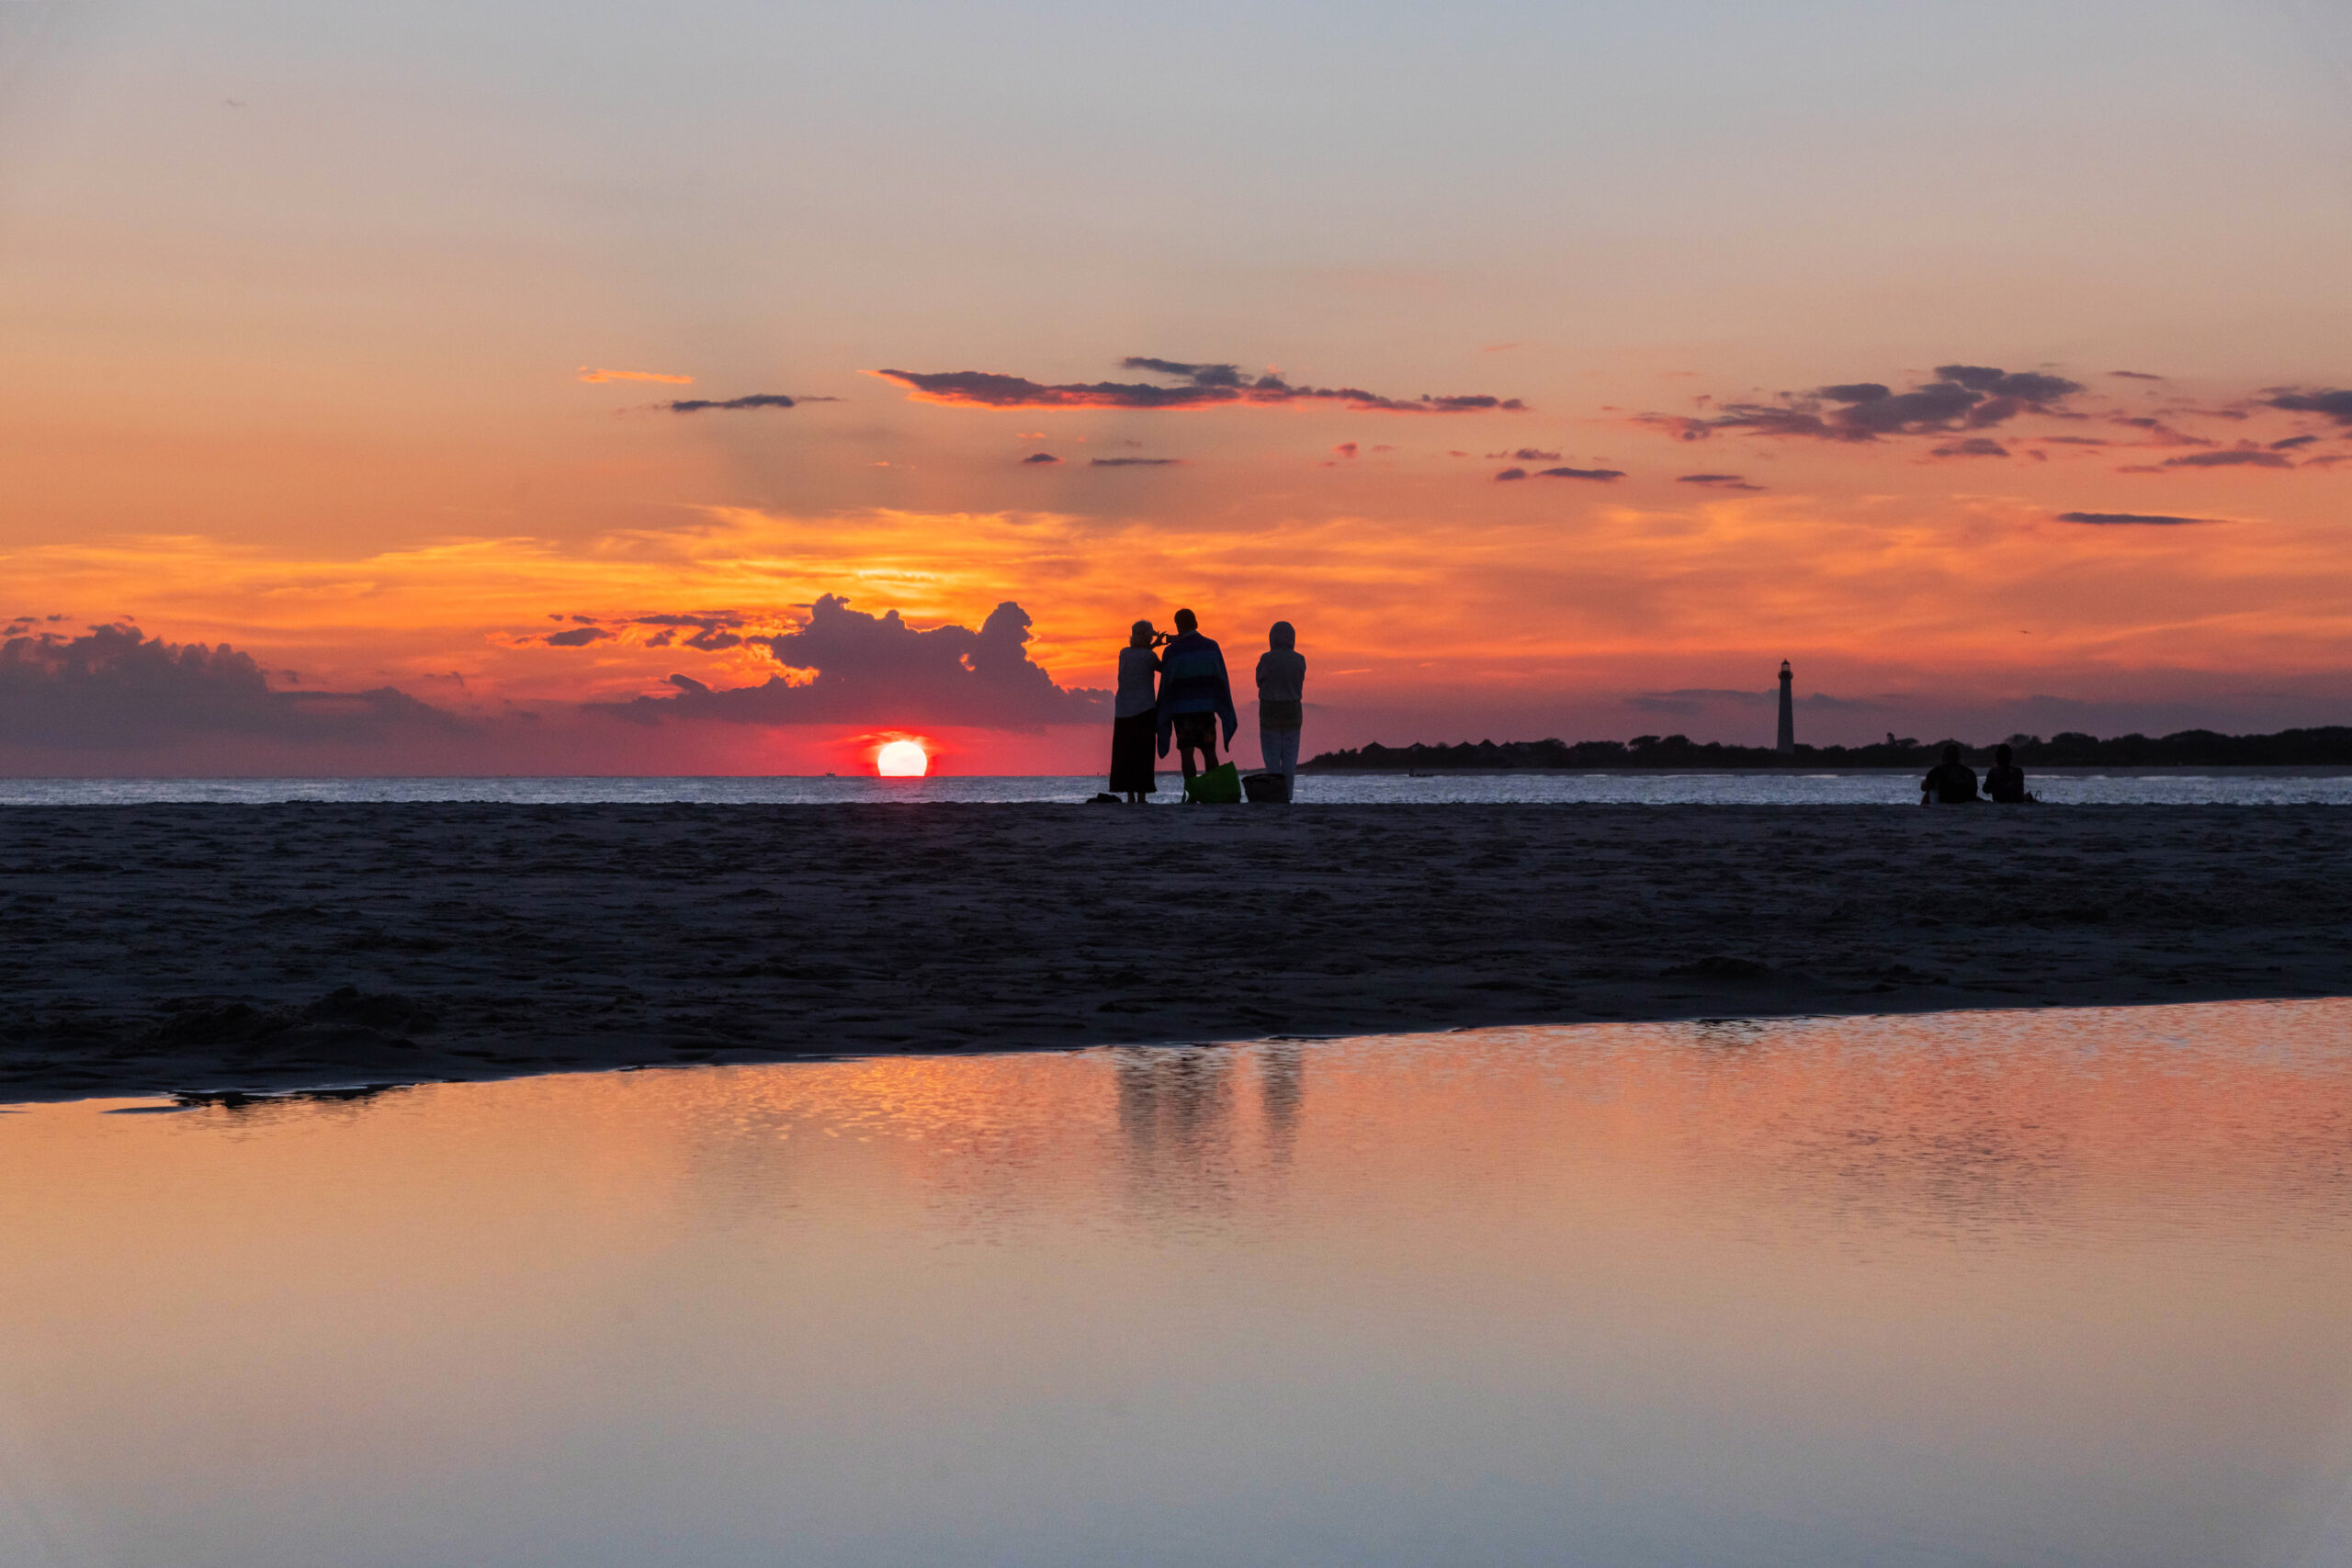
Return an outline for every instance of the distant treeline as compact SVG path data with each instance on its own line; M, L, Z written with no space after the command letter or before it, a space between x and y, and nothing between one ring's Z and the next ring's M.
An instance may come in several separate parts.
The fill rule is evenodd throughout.
M1933 765L1947 741L1890 737L1886 742L1857 747L1799 745L1792 756L1770 748L1694 743L1683 735L1637 737L1629 742L1544 740L1388 747L1378 743L1317 755L1301 765L1303 770L1405 772L1446 770L1638 769L1807 769L1920 768ZM2328 727L2253 736L2229 736L2208 730L2188 730L2158 738L2133 734L2105 739L2080 732L2063 732L2050 739L2018 734L2007 740L2025 767L2352 765L2352 728ZM1963 757L1980 766L1991 761L1992 747L1962 745Z

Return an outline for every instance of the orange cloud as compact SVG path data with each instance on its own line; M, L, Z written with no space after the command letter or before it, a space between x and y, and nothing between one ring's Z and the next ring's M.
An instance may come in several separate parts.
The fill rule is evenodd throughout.
M693 384L695 378L691 376L644 371L619 370L582 367L576 375L579 381L592 384L626 381L682 385Z

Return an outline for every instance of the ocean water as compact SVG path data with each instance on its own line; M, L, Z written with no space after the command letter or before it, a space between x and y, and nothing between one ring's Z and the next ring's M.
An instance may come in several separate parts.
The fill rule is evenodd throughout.
M839 1062L546 1077L224 1108L122 1101L17 1107L0 1122L0 1560L16 1568L528 1568L1171 1564L2138 1568L2316 1568L2352 1557L2352 1001L1466 1032L1413 1037Z
M1091 775L891 779L833 776L292 779L0 779L0 805L334 802L506 802L519 804L675 803L744 804L1084 802L1102 788L1102 779ZM1467 803L1719 805L1917 804L1919 776L1912 772L1873 771L1805 774L1773 773L1610 773L1302 775L1296 787L1299 804ZM2086 770L2034 773L2030 786L2049 804L2352 805L2352 769L2280 769L2137 772ZM1169 772L1154 805L1175 805L1181 780Z

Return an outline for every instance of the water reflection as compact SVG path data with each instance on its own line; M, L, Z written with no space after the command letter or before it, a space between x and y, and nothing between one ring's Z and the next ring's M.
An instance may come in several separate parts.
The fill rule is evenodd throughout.
M2279 1564L2342 1561L2352 1367L2340 1325L2352 1281L2352 1004L1495 1031L1427 1037L583 1076L114 1117L104 1105L33 1107L0 1122L0 1562L132 1568L365 1564L989 1562Z
M1266 1135L1269 1164L1278 1170L1289 1165L1294 1150L1305 1091L1305 1053L1301 1043L1271 1041L1257 1052L1261 1111Z
M1167 1049L1121 1048L1113 1052L1127 1201L1140 1212L1159 1215L1176 1213L1211 1221L1229 1210L1238 1179L1234 1104L1235 1052L1224 1047L1195 1046Z

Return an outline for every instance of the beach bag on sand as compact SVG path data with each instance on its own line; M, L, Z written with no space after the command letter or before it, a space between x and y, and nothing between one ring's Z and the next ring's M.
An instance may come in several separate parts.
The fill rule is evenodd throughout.
M1243 776L1242 784L1249 802L1252 804L1288 804L1291 798L1290 779L1282 773L1261 772Z
M1230 761L1203 772L1186 782L1184 788L1185 800L1189 803L1208 804L1240 804L1243 797L1238 767Z

